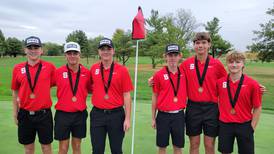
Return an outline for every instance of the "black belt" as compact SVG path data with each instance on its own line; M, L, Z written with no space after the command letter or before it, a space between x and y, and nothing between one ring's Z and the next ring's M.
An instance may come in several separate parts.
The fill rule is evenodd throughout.
M122 106L117 108L109 109L101 109L94 106L93 109L97 111L106 113L107 114L111 114L111 113L123 111L124 109Z
M44 114L50 111L51 109L50 108L46 109L42 109L37 111L30 111L20 108L19 112L25 113L29 115L35 115Z

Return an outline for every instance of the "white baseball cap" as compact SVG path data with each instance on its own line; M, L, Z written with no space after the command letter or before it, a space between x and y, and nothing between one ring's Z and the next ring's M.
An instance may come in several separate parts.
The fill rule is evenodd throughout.
M78 43L74 42L69 42L65 44L64 47L64 53L68 52L69 51L77 51L81 53L80 49L80 45Z

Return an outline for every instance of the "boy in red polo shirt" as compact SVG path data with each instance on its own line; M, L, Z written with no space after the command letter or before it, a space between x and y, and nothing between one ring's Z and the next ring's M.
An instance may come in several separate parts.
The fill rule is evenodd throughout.
M42 150L44 154L51 154L52 152L51 144L53 140L53 122L51 110L50 110L52 103L50 95L50 89L54 84L54 78L55 66L48 62L41 60L40 57L43 52L42 48L42 44L39 38L34 36L29 36L31 37L26 38L24 51L25 51L27 58L27 62L20 63L14 66L13 72L12 79L11 89L13 90L13 114L15 122L18 126L18 137L19 143L24 144L25 153L30 154L34 153L34 144L36 133L38 134L39 140Z
M186 112L186 133L189 137L190 141L190 154L194 154L199 153L200 135L203 131L204 137L205 153L211 154L215 154L215 138L218 134L218 118L219 114L217 101L219 99L215 96L216 90L216 81L222 77L226 76L226 71L223 65L219 60L214 58L208 54L211 44L211 39L208 33L204 32L198 32L193 39L195 54L196 55L187 59L179 66L183 69L186 76L187 82L188 102Z
M64 50L67 64L63 66L56 70L55 77L56 77L57 95L58 100L55 106L56 111L55 115L54 138L59 141L59 154L64 154L68 153L70 134L72 134L71 142L73 153L81 153L81 139L86 137L86 121L87 117L86 104L86 99L89 91L90 81L89 70L80 64L80 56L81 52L79 43L74 42L69 42L64 45Z
M218 143L218 150L222 153L232 153L233 151L234 139L237 138L238 149L238 153L243 154L254 154L254 131L259 120L260 115L261 111L261 91L258 82L243 73L243 71L245 60L243 53L233 51L226 54L226 59L229 75L226 76L218 80L217 85L217 92L219 96L219 105L220 117L219 115L220 125Z
M154 82L153 88L152 103L152 126L155 130L156 127L157 136L156 134L156 145L159 147L158 152L160 154L166 154L166 148L169 144L169 137L171 134L174 154L181 154L185 143L184 136L184 109L186 106L186 100L187 96L186 89L186 81L184 73L178 68L178 63L182 56L180 52L180 47L176 44L168 44L166 48L165 58L167 65L154 74L153 78ZM155 117L157 111L157 119Z
M116 154L122 154L122 144L125 132L130 128L131 100L130 93L133 89L133 87L129 73L127 68L113 61L114 50L112 41L107 38L103 38L99 43L98 50L101 61L91 66L91 70L90 71L91 75L92 95L92 100L93 108L90 113L91 119L91 125L90 129L93 154L103 154L105 149L105 145L106 135L108 134L109 141L110 145L111 153Z

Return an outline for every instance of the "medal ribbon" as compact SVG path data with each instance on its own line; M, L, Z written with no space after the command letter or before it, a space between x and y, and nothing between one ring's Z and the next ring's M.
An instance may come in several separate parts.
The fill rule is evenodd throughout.
M229 76L228 74L227 78L227 90L231 106L233 107L231 108L234 108L238 99L238 97L240 93L241 88L244 80L244 75L242 74L237 88L236 92L234 96L234 100L232 97L231 91L230 90L230 86L229 81L230 83Z
M104 77L104 68L102 62L100 65L101 75L104 86L104 90L107 95L108 93L108 92L111 82L113 74L114 68L114 62L112 62L110 69L110 71L108 79L107 85L105 84Z
M66 65L68 72L69 81L72 93L73 93L73 96L75 96L77 92L80 78L80 71L81 73L80 68L80 64L77 72L77 74L75 84L73 87L72 76L72 75L68 66L68 64L66 64Z
M197 56L195 56L195 67L196 73L199 83L200 87L202 87L204 79L205 79L205 76L208 68L209 62L209 56L207 56L207 57L204 68L202 75L202 77L200 76L200 72L198 67L198 63Z
M28 62L27 61L25 65L26 73L27 77L30 88L32 92L33 93L36 86L37 81L41 71L42 65L42 63L40 62L38 67L38 71L37 69L35 76L34 83L32 86L31 78L29 70Z
M180 72L179 67L177 67L178 71L177 83L177 87L176 90L173 82L170 76L170 72L167 66L166 68L167 73L168 71L168 76L173 89L174 95L176 98L179 89L180 83L180 77L181 73Z

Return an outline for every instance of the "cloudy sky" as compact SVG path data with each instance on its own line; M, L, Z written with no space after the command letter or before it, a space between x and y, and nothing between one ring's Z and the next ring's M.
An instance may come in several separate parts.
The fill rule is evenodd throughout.
M98 0L1 0L0 5L0 28L6 37L15 37L23 39L31 35L36 35L40 37L43 42L49 42L64 43L67 35L74 30L80 29L86 32L88 37L94 37L100 35L111 37L116 28L121 28L125 30L131 29L132 18L136 15L138 6L142 7L144 16L149 18L151 9L158 10L160 14L164 15L168 13L175 13L176 10L181 8L191 12L198 22L203 24L211 20L215 17L219 18L221 28L220 33L224 38L232 43L237 50L246 50L246 46L251 44L253 36L252 30L259 30L259 24L264 23L271 18L265 14L267 8L273 7L274 1L272 0L185 0L104 0L106 1ZM203 31L204 27L199 27L196 31Z

